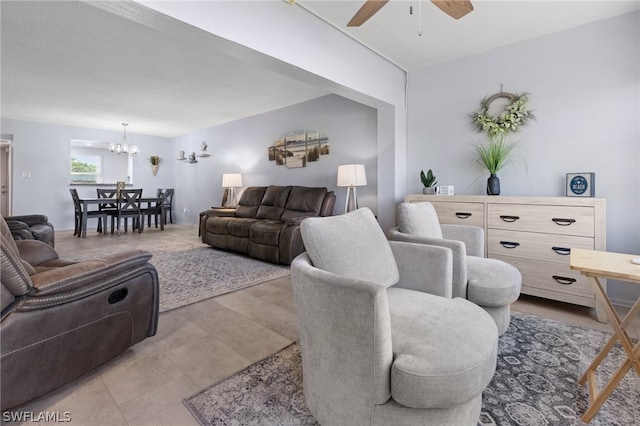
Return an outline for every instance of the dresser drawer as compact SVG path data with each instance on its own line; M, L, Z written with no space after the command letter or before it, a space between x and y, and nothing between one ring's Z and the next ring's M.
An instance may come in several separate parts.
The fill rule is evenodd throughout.
M493 229L488 233L487 240L487 251L490 257L493 255L508 256L566 264L568 265L569 261L570 248L594 249L594 239L589 237L581 237L552 234L545 234L515 231Z
M445 224L451 224L475 226L483 228L484 226L484 205L481 203L467 203L443 201L438 201L436 202L432 202L438 216L440 223Z
M591 299L595 299L595 295L591 284L585 276L570 269L568 265L552 263L536 260L515 258L508 256L491 256L490 257L502 260L511 264L521 271L522 277L523 293L528 294L525 287L569 295L584 297Z
M495 228L565 235L585 236L594 237L594 211L593 207L573 206L558 206L490 203L487 207L487 228Z

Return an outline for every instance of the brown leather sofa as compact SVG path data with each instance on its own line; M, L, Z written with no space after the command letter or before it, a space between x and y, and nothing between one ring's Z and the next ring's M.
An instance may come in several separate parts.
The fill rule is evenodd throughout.
M0 216L1 278L0 367L1 373L0 390L1 410L14 407L46 393L78 377L117 355L133 345L156 333L157 328L159 295L157 270L148 263L151 256L147 251L134 250L80 262L61 260L51 246L36 240L13 240L7 222Z
M13 216L4 217L10 229L14 240L38 240L55 247L55 238L54 227L49 221L47 215L36 214L31 215Z
M324 187L278 186L247 187L242 194L236 209L211 209L201 213L200 231L203 242L215 248L243 253L255 258L275 263L288 264L298 255L305 251L299 228L300 222L306 217L332 216L335 203L335 194Z

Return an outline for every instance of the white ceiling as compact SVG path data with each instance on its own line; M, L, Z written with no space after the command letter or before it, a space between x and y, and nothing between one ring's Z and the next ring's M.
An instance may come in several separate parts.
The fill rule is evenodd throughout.
M87 3L51 1L42 2L1 0L1 113L2 117L120 131L122 122L129 122L128 132L170 137L294 104L325 95L326 91L272 71L253 66L215 47L221 45L218 37L200 32L196 41L151 28ZM299 0L296 6L305 8L407 70L480 52L533 37L640 9L640 1L473 1L475 10L457 22L426 1L422 1L422 36L418 36L418 1L392 0L362 27L347 29L346 24L364 1ZM408 15L409 4L414 5L414 15Z
M299 4L340 28L363 44L405 69L410 71L436 63L483 52L498 47L566 29L640 9L640 1L634 0L619 1L609 0L566 1L536 0L471 0L475 10L458 20L449 17L428 0L392 0L360 27L345 27L347 23L365 1L363 0L346 1L324 0L298 0ZM409 14L409 7L413 5L413 15ZM419 27L423 33L419 37Z
M198 43L142 25L97 7L82 2L44 1L2 1L1 6L2 112L3 117L121 131L123 122L129 122L128 132L170 137L280 108L322 96L327 92L272 71L255 67L211 47L221 44L216 37L199 31Z

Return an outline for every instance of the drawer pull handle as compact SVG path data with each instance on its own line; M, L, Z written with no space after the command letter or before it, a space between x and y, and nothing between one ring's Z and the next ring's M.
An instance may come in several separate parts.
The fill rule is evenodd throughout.
M552 221L556 223L557 225L562 226L568 226L576 222L576 220L575 219L559 218L552 218Z
M571 251L571 249L569 248L553 246L552 249L554 251L558 254L561 255L569 255Z
M456 212L455 214L458 218L463 219L467 219L472 216L472 213L462 212Z
M521 243L505 241L500 241L500 244L504 247L508 249L513 249L519 246L520 244Z
M560 284L565 285L570 285L576 282L577 280L573 278L566 277L555 275L553 275L552 278L557 282Z
M503 221L511 223L521 218L519 216L501 215L500 216L500 217Z

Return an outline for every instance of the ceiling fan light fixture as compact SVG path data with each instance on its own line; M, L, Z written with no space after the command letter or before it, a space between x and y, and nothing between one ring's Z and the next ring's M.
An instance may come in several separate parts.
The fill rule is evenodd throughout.
M457 20L461 18L469 13L474 10L474 8L470 0L430 0L433 4L448 15Z
M356 13L351 19L347 25L349 27L356 27L361 25L369 19L383 7L390 0L367 0L360 8Z

